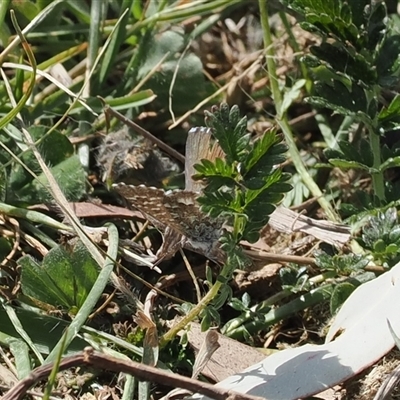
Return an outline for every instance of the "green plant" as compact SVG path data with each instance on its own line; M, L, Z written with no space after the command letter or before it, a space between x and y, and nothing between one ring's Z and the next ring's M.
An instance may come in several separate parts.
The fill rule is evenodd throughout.
M188 360L188 349L179 345L175 335L190 319L199 318L204 329L217 324L226 335L251 342L257 340L257 334L285 319L291 324L304 308L323 303L334 313L356 287L376 275L363 272L367 262L393 267L400 255L397 214L399 184L391 180L400 164L400 144L386 137L399 128L400 101L397 95L399 41L395 25L382 2L289 0L285 1L302 21L302 26L323 38L303 60L295 56L306 50L296 40L287 15L280 13L282 23L270 27L273 3L259 0L260 14L244 0L154 1L98 1L29 0L0 2L1 77L0 90L0 210L6 217L0 222L2 259L0 307L1 345L8 346L20 380L39 364L62 359L64 354L79 351L88 345L124 357L142 358L143 363L155 364L159 358L178 369ZM100 230L102 238L94 243L89 239L87 225L101 225L114 216L115 208L103 207L115 200L103 184L95 159L101 137L119 130L124 120L104 111L104 103L152 132L166 147L173 146L181 152L187 127L202 124L200 109L224 98L223 90L235 83L235 92L248 86L241 109L250 119L242 118L237 107L214 107L205 120L226 156L213 161L199 161L196 178L206 183L201 201L205 213L224 221L225 232L220 243L226 256L221 272L207 267L205 278L197 274L199 305L179 284L161 294L151 311L157 323L132 328L132 311L141 305L135 293L143 294L142 288L163 283L154 271L138 265L124 252L118 251L119 237L114 224ZM312 196L330 221L340 221L339 210L333 206L349 199L334 175L314 167L319 160L319 149L325 146L330 168L358 170L362 178L372 176L373 190L365 179L356 204L345 210L356 218L375 215L361 231L362 255L316 252L313 266L285 265L275 278L273 290L236 298L230 282L235 269L246 269L250 262L238 243L243 240L254 242L277 204L290 189L288 175L279 168L283 162L295 175L291 199L298 204ZM324 110L314 113L319 129L305 123L309 136L298 134L290 119L310 109L300 102L303 91L310 95L309 103ZM177 312L187 316L158 342L157 330ZM262 135L253 122L267 122L271 114L283 135L271 128ZM165 276L182 268L181 259L175 258L159 266ZM277 49L287 37L295 55L291 63ZM67 202L100 199L104 204L84 204L92 211L75 216L82 205ZM248 67L245 63L259 56L259 43L245 41L252 36L264 38L264 54ZM124 387L124 398L134 397L135 378L127 377ZM138 398L149 398L150 385L140 381ZM58 244L74 234L80 238L78 243ZM64 320L44 314L61 308ZM225 311L230 305L237 314L227 322ZM180 153L176 164L169 160L177 172L184 157ZM190 255L189 260L197 269L200 256ZM278 42L274 38L279 29L287 29ZM104 216L94 215L98 209L111 210ZM279 76L279 67L285 64L286 77ZM111 375L95 377L101 385ZM59 206L44 211L41 203ZM125 240L131 232L121 228ZM269 85L264 84L267 66ZM58 222L62 211L65 223ZM247 124L255 138L247 134ZM136 138L139 149L142 138Z
M86 299L98 276L98 270L96 264L83 245L79 243L67 250L61 246L54 247L44 258L41 266L32 257L27 255L18 260L21 267L21 285L23 294L35 302L38 301L49 306L53 306L56 309L60 307L71 314L75 314L83 304Z
M307 100L312 106L329 108L336 113L350 118L359 125L354 137L348 132L344 135L339 131L335 138L338 147L326 149L325 154L331 165L344 169L353 168L366 171L372 178L374 196L370 197L370 208L387 204L385 189L390 185L383 176L386 170L399 164L399 159L395 156L397 149L383 151L383 138L389 131L399 128L400 116L399 111L400 97L392 91L399 78L400 66L398 59L400 48L400 36L391 27L391 22L387 16L385 2L371 2L367 1L349 2L330 0L322 3L306 0L287 0L286 4L305 18L301 23L302 28L321 37L321 43L310 47L311 54L304 56L302 60L311 70L315 80L312 94Z
M397 211L396 208L389 208L384 212L378 212L377 216L370 217L369 222L362 228L362 235L360 239L360 243L367 251L371 253L375 261L386 267L393 267L400 259L400 225L398 221Z
M211 317L218 318L215 312L208 305L212 305L214 309L218 309L229 298L231 290L226 284L230 279L235 268L244 268L249 262L238 245L241 240L256 241L259 236L259 231L267 222L277 203L281 201L285 192L289 191L291 187L287 182L289 175L282 172L279 166L285 159L286 146L282 143L282 139L272 130L265 132L263 136L254 141L250 139L250 135L246 133L247 123L246 117L241 117L237 105L230 108L227 104L223 104L219 107L213 107L211 112L206 112L205 124L211 128L214 136L225 155L224 159L218 158L214 161L202 160L195 168L197 172L193 179L200 179L205 181L205 187L202 195L198 200L204 212L208 213L211 217L225 219L227 228L220 240L222 249L225 253L225 263L218 277L200 303L193 307L187 315L172 329L163 338L163 343L172 339L176 333L195 317L202 313L205 322L211 321ZM203 328L207 327L207 323L203 323Z

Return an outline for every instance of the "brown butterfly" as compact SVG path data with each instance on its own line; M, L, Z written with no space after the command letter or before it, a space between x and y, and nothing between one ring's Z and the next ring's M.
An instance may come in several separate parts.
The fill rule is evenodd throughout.
M197 198L201 194L202 182L196 182L192 178L195 172L194 164L205 158L214 158L223 152L216 143L211 148L211 133L208 128L199 127L189 130L186 146L185 177L185 190L178 190L166 191L162 189L141 185L137 186L120 183L113 185L114 189L129 202L132 207L136 208L158 229L163 232L164 242L157 254L159 259L170 258L181 246L204 255L212 259L221 261L223 257L218 245L218 241L221 235L223 226L223 220L218 218L211 218L201 211Z

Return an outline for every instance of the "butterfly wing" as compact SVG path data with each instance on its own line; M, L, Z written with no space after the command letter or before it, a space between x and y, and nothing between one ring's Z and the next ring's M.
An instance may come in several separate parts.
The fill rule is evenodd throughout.
M191 178L196 172L193 166L202 159L207 158L207 156L210 151L211 129L204 127L196 127L189 130L186 143L185 158L185 189L196 192L200 192L203 185L201 181L195 181Z
M194 165L203 159L207 159L213 161L217 158L224 158L225 156L217 140L211 145L211 138L212 136L210 128L202 127L196 127L189 130L186 143L185 168L185 190L196 192L201 192L204 185L203 181L195 181L191 178L196 172Z
M119 194L127 200L132 207L137 209L157 228L164 232L166 227L170 227L182 235L186 236L185 225L181 223L189 214L193 215L200 212L199 207L195 199L195 194L191 192L176 191L166 192L162 189L140 185L136 186L132 185L126 185L122 183L113 184L113 187ZM181 196L180 193L186 193Z

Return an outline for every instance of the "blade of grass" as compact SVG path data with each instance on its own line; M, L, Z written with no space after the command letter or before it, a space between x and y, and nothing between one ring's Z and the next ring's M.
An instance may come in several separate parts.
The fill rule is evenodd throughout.
M133 6L134 1L128 0L123 0L119 10L124 10L123 15L120 19L120 23L117 28L109 45L101 63L99 74L99 84L102 85L107 78L112 68L114 67L115 59L122 44L125 39L126 35L127 24L129 21L129 13Z
M41 169L49 182L49 191L73 227L78 236L84 244L94 259L101 268L104 264L104 258L96 246L87 235L82 226L78 218L77 218L59 187L53 175L44 161L33 140L28 130L22 127L22 130L26 144L31 148L34 155L38 162ZM113 272L111 276L113 284L124 294L125 298L134 304L136 304L136 299L134 295L118 277ZM14 17L13 21L17 32L21 37L21 41L24 45L24 49L31 64L33 69L33 79L36 72L36 63L35 58L30 48L22 34ZM68 111L48 132L49 135L57 126L58 127L68 114ZM79 98L84 89L84 86L77 97ZM75 99L70 108L74 105L77 100ZM7 115L3 118L9 118Z
M51 3L36 16L22 31L22 35L18 34L8 46L1 52L0 57L0 64L1 66L4 60L14 49L17 45L21 43L21 38L28 32L29 32L39 25L42 21L46 19L51 12L53 11L56 6L64 2L64 0L55 0Z
M66 331L63 336L62 335L60 350L55 360L54 359L54 364L53 366L44 391L43 400L49 400L52 390L56 383L58 370L59 370L59 366L62 359L63 352L66 347L67 333Z
M18 103L14 105L14 106L10 113L6 114L3 118L0 119L0 130L10 123L20 112L23 108L27 102L33 91L35 84L35 69L34 67L32 78L24 94ZM22 35L21 31L19 28L13 11L11 11L11 18L16 29L18 33ZM33 56L30 49L28 44L24 38L20 40L24 48L27 53L27 55L29 51L32 56ZM7 86L7 80L3 70L0 69L3 79ZM12 90L8 86L7 90ZM32 64L35 64L34 60Z
M0 296L0 300L2 305L14 327L17 332L33 352L38 359L41 364L43 364L44 360L40 352L36 346L33 342L21 323L13 307L5 303L3 299Z
M91 21L90 18L91 18L88 4L80 0L69 0L65 2L67 6L76 17L87 24L90 25Z
M105 6L106 8L106 2L103 0L98 0L91 3L90 12L91 22L90 20L89 38L89 42L87 59L86 72L86 82L85 91L82 93L84 97L89 97L91 92L91 72L98 56L100 40L101 40L101 33L104 13L102 11Z
M0 26L3 26L3 23L6 15L8 11L11 0L4 0L0 2Z
M93 115L98 116L98 115L90 106L86 104L86 102L64 85L49 74L47 72L36 69L35 72L36 74L45 78L51 82L57 87L79 102L79 104ZM17 69L33 72L33 67L21 64L9 63L4 63L4 67L12 68Z
M73 228L70 226L62 223L44 214L40 213L36 211L28 210L24 208L20 208L3 203L0 202L0 212L13 217L18 218L22 218L34 223L42 224L49 227L59 230L64 230L68 232L73 232Z
M296 169L307 187L325 212L329 220L336 222L340 222L340 218L333 208L324 196L320 189L308 172L298 150L285 112L282 112L282 96L280 91L274 58L274 49L269 22L267 3L263 0L259 0L259 5L263 30L265 51L268 69L269 81L277 115L276 120L282 131L285 137L286 142L289 148L289 153Z
M148 17L134 24L128 31L127 36L131 36L136 32L145 27L150 26L160 21L170 21L179 20L194 16L198 16L210 13L214 13L218 10L233 4L231 0L215 0L208 2L203 1L186 3L175 6L171 8L167 8ZM240 1L233 3L236 5L240 3Z
M26 343L22 340L16 339L10 340L10 350L14 358L15 362L15 366L18 372L18 378L23 379L28 376L32 369L31 362L31 358L29 352L29 348Z

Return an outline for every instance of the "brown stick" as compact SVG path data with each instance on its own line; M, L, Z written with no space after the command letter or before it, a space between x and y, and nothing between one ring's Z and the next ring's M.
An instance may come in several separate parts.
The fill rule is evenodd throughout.
M89 365L103 370L126 373L135 376L141 380L155 382L164 385L174 387L178 387L208 396L217 400L255 400L265 400L264 398L240 393L230 390L223 389L210 384L172 373L166 372L160 369L129 360L124 360L97 352L88 346L83 352L72 356L66 357L59 363L59 371L82 365ZM28 390L38 381L46 379L50 374L54 364L46 364L35 369L25 378L8 391L2 400L19 400L23 398Z

